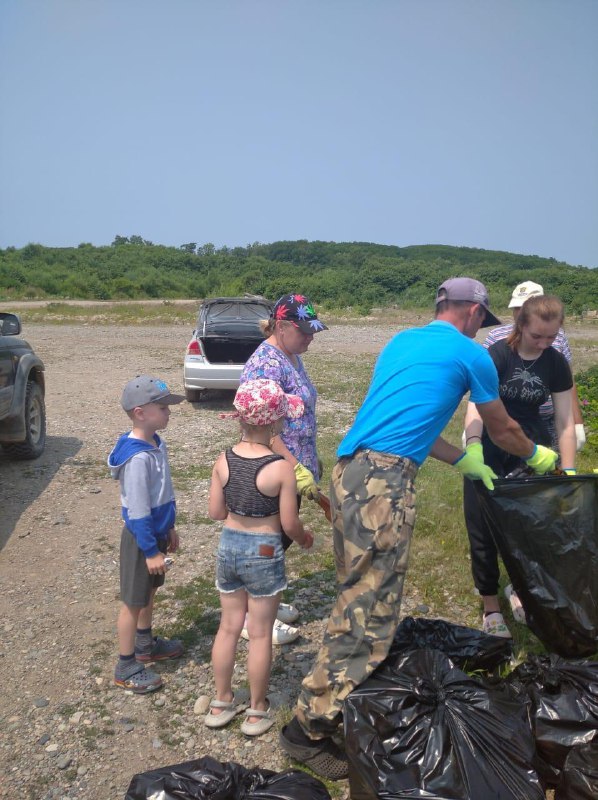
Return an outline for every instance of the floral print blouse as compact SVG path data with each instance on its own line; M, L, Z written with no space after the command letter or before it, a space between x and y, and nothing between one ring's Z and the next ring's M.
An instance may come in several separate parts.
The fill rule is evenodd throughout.
M241 384L254 379L263 378L272 380L279 384L285 393L298 395L303 401L305 410L303 416L295 420L285 418L284 426L281 437L285 445L294 457L314 474L316 481L320 479L316 449L316 418L315 411L317 392L307 375L301 358L296 356L298 364L297 369L281 350L263 341L246 363L240 378Z

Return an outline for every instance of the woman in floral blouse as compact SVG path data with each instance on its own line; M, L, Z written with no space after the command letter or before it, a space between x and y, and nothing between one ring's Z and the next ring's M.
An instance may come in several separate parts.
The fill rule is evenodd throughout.
M316 405L317 393L305 370L301 355L306 352L315 334L328 328L319 319L309 299L302 294L286 294L276 302L270 320L264 320L261 325L266 338L246 363L240 379L241 384L261 377L278 383L285 393L299 396L304 402L304 415L296 420L286 419L281 434L274 438L271 445L273 451L281 455L293 465L297 481L297 491L300 496L317 499L320 473L316 447ZM278 618L287 624L297 618L297 611L291 607L282 608ZM283 545L286 550L292 541L282 532Z

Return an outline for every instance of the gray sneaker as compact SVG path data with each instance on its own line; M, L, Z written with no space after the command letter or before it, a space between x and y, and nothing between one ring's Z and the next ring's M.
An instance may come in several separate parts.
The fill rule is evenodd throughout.
M141 664L134 660L123 668L122 662L119 661L115 670L114 679L114 683L124 689L129 690L137 694L143 694L155 691L162 687L162 678L156 673L147 669Z
M170 640L159 637L154 637L150 646L141 648L135 647L135 658L137 662L148 663L155 661L178 658L183 654L184 650L182 642L177 639Z

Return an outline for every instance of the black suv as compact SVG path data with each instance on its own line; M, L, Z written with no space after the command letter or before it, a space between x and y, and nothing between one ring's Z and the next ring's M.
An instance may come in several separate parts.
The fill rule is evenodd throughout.
M275 304L261 296L246 295L242 297L222 297L205 300L200 307L196 327L189 342L184 360L183 378L186 397L191 402L197 402L206 390L217 389L236 390L245 363L264 339L259 323L269 318Z
M9 456L15 459L33 459L39 457L44 450L46 437L45 384L43 363L26 341L18 337L21 331L21 323L19 317L12 313L0 312L0 445Z

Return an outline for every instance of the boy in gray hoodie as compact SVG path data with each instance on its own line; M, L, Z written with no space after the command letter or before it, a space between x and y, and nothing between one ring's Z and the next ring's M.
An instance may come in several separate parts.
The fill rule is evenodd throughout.
M121 535L120 558L120 592L122 604L117 624L120 656L115 671L114 684L139 694L155 691L163 685L161 677L143 665L150 662L179 657L183 651L182 642L152 636L152 617L155 592L163 584L166 570L165 553L176 551L179 542L175 527L175 500L165 442L157 435L168 425L171 405L181 403L185 398L181 395L171 394L165 382L143 374L128 382L123 390L121 405L133 423L132 431L120 436L107 461L113 478L120 480L122 515L125 524Z

